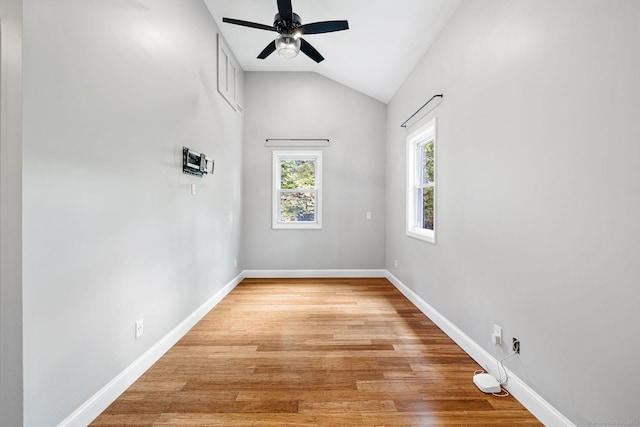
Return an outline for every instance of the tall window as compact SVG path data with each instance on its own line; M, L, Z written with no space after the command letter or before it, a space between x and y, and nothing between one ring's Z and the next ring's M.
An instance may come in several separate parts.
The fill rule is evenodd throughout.
M406 139L407 153L407 235L430 242L435 243L436 207L435 199L436 189L436 121L433 119L410 133Z
M322 228L321 217L321 190L322 152L316 151L302 151L298 152L286 151L273 151L273 204L272 225L273 229L302 229L306 228L317 229Z

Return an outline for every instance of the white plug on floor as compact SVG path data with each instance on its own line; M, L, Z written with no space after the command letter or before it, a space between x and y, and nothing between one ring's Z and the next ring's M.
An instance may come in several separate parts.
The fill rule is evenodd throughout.
M501 386L499 382L491 374L485 373L481 373L473 375L473 382L482 392L490 394L497 393L501 393Z

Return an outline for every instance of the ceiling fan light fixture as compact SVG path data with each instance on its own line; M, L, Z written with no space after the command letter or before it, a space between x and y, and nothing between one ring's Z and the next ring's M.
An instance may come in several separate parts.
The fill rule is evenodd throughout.
M281 34L275 39L276 49L280 56L289 59L293 58L297 56L300 50L301 42L299 38L291 34Z
M300 16L293 12L291 0L277 0L277 6L278 10L274 17L273 25L267 25L238 19L223 17L222 21L226 23L263 30L276 32L280 34L264 48L256 58L264 60L276 51L282 57L291 59L297 56L301 50L309 58L317 63L324 61L324 57L306 40L301 37L307 35L337 32L349 29L348 21L344 20L321 21L303 24Z

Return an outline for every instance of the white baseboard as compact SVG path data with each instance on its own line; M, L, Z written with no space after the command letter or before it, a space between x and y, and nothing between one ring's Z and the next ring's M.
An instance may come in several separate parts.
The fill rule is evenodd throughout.
M446 334L481 366L496 366L496 359L446 318L405 285L391 273L387 272L387 279ZM539 395L528 385L507 369L509 380L505 387L512 395L547 427L575 427L575 425Z
M60 427L83 427L89 424L98 416L146 371L155 363L172 347L215 306L245 278L243 272L233 279L154 345L70 415L57 426Z
M322 277L328 278L385 277L415 305L481 366L494 366L496 359L387 270L370 269L372 270L246 270L234 278L226 285L147 351L58 425L58 427L79 427L88 425L176 343L200 320L245 278L299 278ZM575 425L541 397L528 385L507 369L510 381L505 388L547 427L575 427Z
M387 276L387 270L383 269L355 269L313 270L304 270L244 270L245 278L382 278Z

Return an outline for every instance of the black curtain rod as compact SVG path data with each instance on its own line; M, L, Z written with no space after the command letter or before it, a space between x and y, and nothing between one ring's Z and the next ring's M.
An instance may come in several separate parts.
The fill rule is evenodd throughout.
M425 107L432 101L436 98L443 98L443 94L438 94L433 96L423 105L412 115L401 125L402 128L406 128L406 124L415 116Z
M324 138L302 138L282 139L276 139L270 138L272 139L268 139L264 140L267 142L272 141L325 141L329 142L331 140Z

